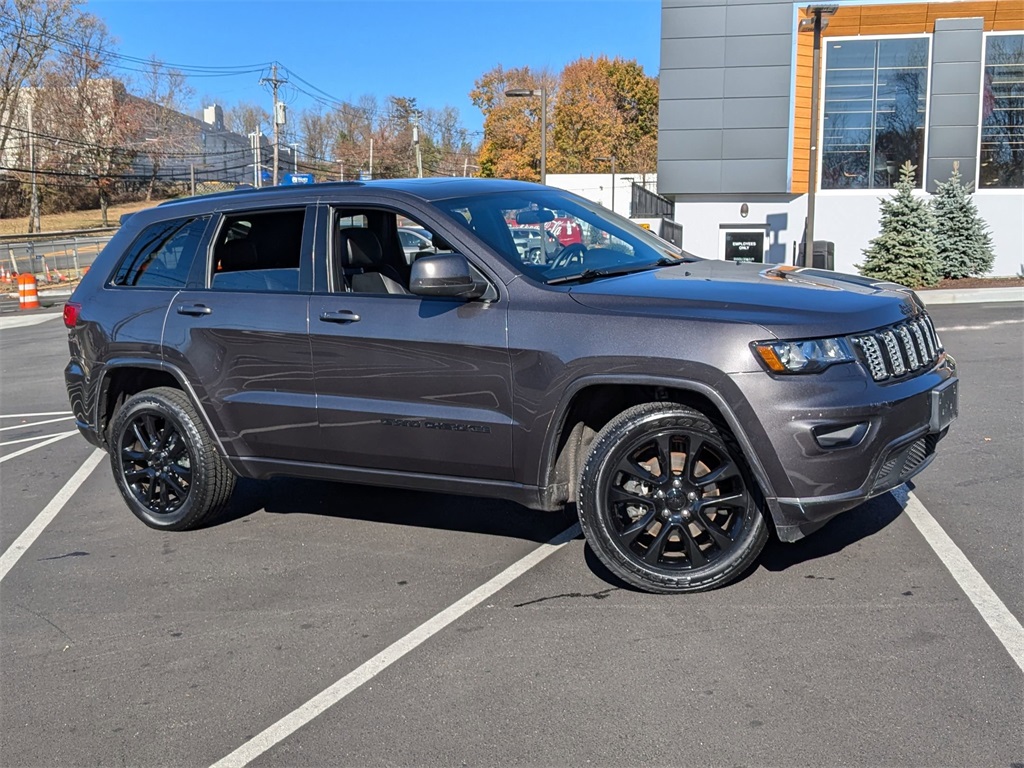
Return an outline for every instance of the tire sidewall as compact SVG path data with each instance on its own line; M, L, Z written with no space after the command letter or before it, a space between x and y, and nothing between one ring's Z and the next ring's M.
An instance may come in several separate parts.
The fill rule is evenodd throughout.
M116 484L131 511L148 526L158 529L177 530L186 527L195 514L198 494L206 484L205 467L198 459L197 445L202 441L193 419L180 405L156 393L141 393L126 401L115 418L111 432L110 449L110 462ZM122 442L126 431L136 417L147 412L170 421L184 441L188 455L192 477L185 502L172 513L165 515L159 515L151 511L134 494L124 477L124 468L122 454Z
M661 411L648 413L634 420L620 421L629 411L609 424L596 439L581 476L579 499L580 520L588 541L605 564L618 576L634 586L648 591L675 592L709 589L727 583L742 573L759 554L767 538L767 526L761 509L759 488L753 478L741 453L704 415L688 409L666 407ZM726 452L737 464L750 500L744 512L740 537L733 549L706 566L687 571L653 568L622 548L611 521L604 492L622 456L644 438L662 432L683 431L698 433Z

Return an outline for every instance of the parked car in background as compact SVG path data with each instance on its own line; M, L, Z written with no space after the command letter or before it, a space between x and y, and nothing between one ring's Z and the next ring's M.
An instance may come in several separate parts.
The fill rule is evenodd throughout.
M422 254L432 254L437 252L437 248L433 245L431 233L424 229L405 227L398 227L398 236L408 264L412 264L416 256Z

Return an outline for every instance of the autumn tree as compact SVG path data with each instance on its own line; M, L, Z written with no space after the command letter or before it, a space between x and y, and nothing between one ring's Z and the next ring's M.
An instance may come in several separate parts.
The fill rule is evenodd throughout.
M550 166L555 172L570 173L593 173L607 170L607 165L594 158L618 156L624 132L623 122L617 108L615 87L609 75L609 62L606 57L596 59L582 58L566 66L561 73L558 102L554 111L554 129L551 134L553 149Z
M544 72L534 72L528 67L505 69L500 64L476 80L474 89L469 93L472 103L484 113L484 137L479 150L479 163L482 176L512 178L537 181L540 177L540 145L541 97L506 97L505 91L513 89L539 90L542 84L547 92L549 118L558 96L555 78Z

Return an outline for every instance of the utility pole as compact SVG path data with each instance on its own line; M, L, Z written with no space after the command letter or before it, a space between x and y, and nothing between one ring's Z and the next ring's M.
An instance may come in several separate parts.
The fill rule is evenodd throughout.
M196 196L196 188L195 167L194 163L190 163L190 180L191 196Z
M413 129L413 143L415 151L418 178L423 178L422 163L422 159L419 138L419 112L417 111L412 113Z
M257 188L261 187L262 170L261 163L261 144L260 140L262 135L258 127L254 133L249 134L253 151L253 159L254 171L253 186Z
M345 181L344 168L344 160L339 158L340 170L339 181Z
M369 154L369 176L372 181L373 178L373 158L374 142L373 138L370 139Z
M28 125L29 157L31 176L31 195L29 225L29 233L37 233L41 231L39 200L36 171L35 150L35 140L33 122L34 93L33 98L28 101Z
M272 87L273 99L273 109L272 113L273 125L273 163L272 182L275 187L278 183L279 143L279 126L285 124L286 118L285 105L278 101L278 92L279 86L289 81L277 77L277 62L271 66L272 76L269 78L260 78L260 85L270 83Z

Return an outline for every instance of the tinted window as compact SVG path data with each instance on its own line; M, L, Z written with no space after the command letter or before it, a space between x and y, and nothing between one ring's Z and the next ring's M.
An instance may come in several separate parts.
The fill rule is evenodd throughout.
M113 279L115 285L136 287L177 289L185 286L194 255L198 247L207 223L207 218L191 218L158 223L146 228L133 245L120 264Z
M305 215L304 209L283 211L251 212L227 216L217 238L212 266L211 287L220 290L298 292L303 228Z

